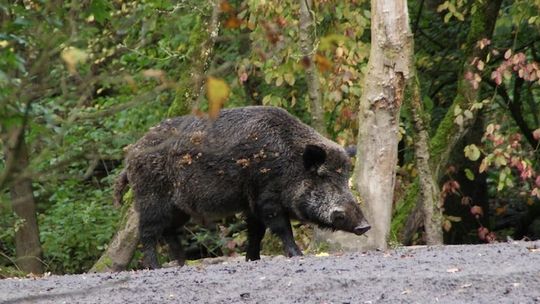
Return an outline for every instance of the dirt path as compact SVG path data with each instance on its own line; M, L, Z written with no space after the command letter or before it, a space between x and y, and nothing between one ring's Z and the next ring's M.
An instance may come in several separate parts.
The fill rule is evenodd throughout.
M270 258L255 262L235 262L223 264L108 274L91 274L49 277L41 279L12 279L0 280L0 303L327 303L540 303L540 242L514 242L491 245L450 246L426 248L400 248L383 252L357 253L323 257L308 256L301 258L288 259L281 257Z

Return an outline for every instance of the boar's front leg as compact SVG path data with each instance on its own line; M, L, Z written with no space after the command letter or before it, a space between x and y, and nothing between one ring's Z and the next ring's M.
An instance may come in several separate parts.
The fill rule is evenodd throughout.
M263 223L276 235L280 238L283 244L284 254L289 257L302 255L301 251L295 242L294 239L290 222L286 212L283 209L280 204L274 202L274 201L267 200L260 203L258 209L258 214L262 219Z
M263 222L260 221L256 216L251 213L249 213L246 218L248 239L246 255L246 261L260 260L261 242L263 238L266 231L266 227Z
M181 242L178 237L178 232L172 229L170 230L164 230L163 237L168 246L168 250L169 256L170 261L176 261L179 267L185 265L185 253L182 246Z

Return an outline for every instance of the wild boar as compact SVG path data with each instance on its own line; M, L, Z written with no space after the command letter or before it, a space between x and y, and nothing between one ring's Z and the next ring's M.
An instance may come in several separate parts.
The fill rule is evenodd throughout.
M215 121L195 116L184 116L166 120L154 127L136 143L128 148L125 165L115 184L115 201L119 204L128 184L133 190L135 207L140 216L140 238L143 248L143 264L150 269L159 267L156 255L156 246L159 238L163 237L169 246L170 255L182 265L184 255L175 231L191 218L205 221L221 218L241 212L246 216L248 239L246 260L260 259L260 244L267 228L281 239L285 255L289 257L303 255L293 238L290 219L313 223L323 228L346 231L360 235L371 229L348 186L350 160L344 148L329 140L281 108L258 106L222 110Z

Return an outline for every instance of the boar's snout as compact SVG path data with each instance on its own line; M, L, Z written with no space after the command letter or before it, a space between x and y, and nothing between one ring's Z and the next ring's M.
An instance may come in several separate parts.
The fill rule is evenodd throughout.
M348 207L354 206L354 208L343 210L334 210L331 214L332 229L342 230L346 231L351 232L357 235L361 235L367 232L371 227L367 222L364 217L356 203L357 202L351 202Z
M365 233L369 230L370 230L371 226L368 224L363 224L354 228L354 233L357 235L361 235Z

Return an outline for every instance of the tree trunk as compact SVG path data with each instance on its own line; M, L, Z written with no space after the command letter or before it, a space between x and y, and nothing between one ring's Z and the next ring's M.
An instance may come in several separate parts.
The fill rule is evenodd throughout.
M104 254L100 258L92 267L89 272L108 272L125 270L131 261L137 246L139 239L139 229L138 231L139 218L138 213L135 211L130 198L128 206L124 206L123 216L119 226L120 228L115 235Z
M472 105L476 100L478 96L480 86L474 88L468 79L464 79L467 72L476 73L475 67L470 65L476 57L484 61L487 52L487 48L479 49L477 42L484 38L491 39L499 10L502 0L487 1L477 0L474 5L478 7L472 17L471 26L468 34L466 46L467 46L466 56L462 62L464 69L458 80L458 91L452 105L439 125L434 136L430 141L431 158L430 165L434 179L439 183L448 165L449 158L452 151L474 123L477 113L472 110L472 118L465 119L461 127L456 126L455 121L454 109L458 106L462 109L470 109ZM423 203L416 192L416 195L408 193L403 198L414 198L401 203L407 205L402 207L402 210L409 210L413 209L412 205L418 205ZM403 231L405 221L393 225L393 233L397 235L402 235L406 232ZM422 221L414 221L414 225L408 224L409 229L417 230ZM411 187L406 191L418 191L418 187ZM410 214L409 218L414 219L418 219L417 214ZM415 212L420 212L423 208L414 208Z
M407 2L403 0L394 1L386 0L371 0L371 7L372 22L371 27L371 47L367 73L360 103L358 142L354 184L365 204L366 217L373 228L366 234L368 239L363 239L360 249L386 249L390 228L397 156L399 119L400 108L403 101L405 85L411 75L409 68L413 52L412 35L409 26Z
M323 107L321 97L319 77L317 71L317 67L314 60L316 52L314 40L310 32L313 28L313 20L311 14L311 10L312 0L300 0L300 17L299 30L300 48L304 57L309 64L306 68L306 79L310 104L312 120L311 125L320 133L325 135L327 133L324 122L323 111Z
M423 108L418 80L415 74L409 85L410 93L410 105L415 133L413 136L414 140L416 165L418 172L420 188L420 199L423 203L424 224L426 235L426 241L427 245L438 245L444 243L442 227L442 206L440 190L437 180L434 176L430 166L429 135L425 125L429 125L425 120L425 114Z
M15 179L10 186L10 193L12 204L12 208L17 217L23 220L23 224L17 228L15 234L16 260L17 266L23 271L28 273L43 274L42 255L42 250L39 238L39 232L36 215L36 209L32 186L32 181L28 178L22 178L18 179L16 174ZM18 174L24 171L28 165L28 153L23 133L18 128L14 128L11 133L14 135L11 138L15 141L10 143L6 150L6 157L12 159L14 166L14 172Z
M217 0L212 0L212 11L210 19L206 27L206 30L199 34L201 39L198 52L199 56L191 59L191 73L183 77L184 81L180 80L179 87L176 92L175 99L171 105L168 112L168 117L190 114L191 112L200 108L200 104L206 72L208 68L214 46L219 33L219 23L220 7L221 1Z

